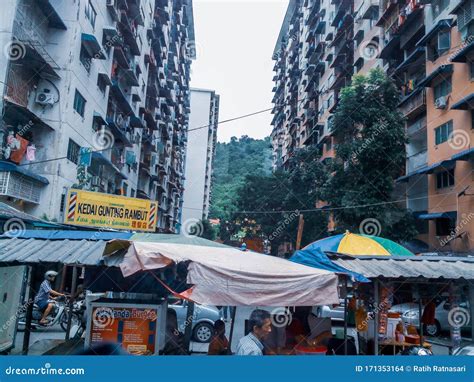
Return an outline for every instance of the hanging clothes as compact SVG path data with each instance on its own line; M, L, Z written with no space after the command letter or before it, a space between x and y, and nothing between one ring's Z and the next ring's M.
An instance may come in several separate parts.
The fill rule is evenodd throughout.
M26 152L26 159L29 161L35 161L36 148L34 144L32 144L28 146Z
M18 145L14 145L19 148L14 150L13 151L13 147L10 157L10 160L18 164L19 164L25 155L29 142L29 141L16 134L15 139L18 141Z

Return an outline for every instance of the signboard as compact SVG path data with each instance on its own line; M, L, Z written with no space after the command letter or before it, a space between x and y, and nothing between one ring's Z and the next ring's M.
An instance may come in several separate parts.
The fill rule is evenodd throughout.
M116 229L144 231L150 231L154 232L157 224L158 207L158 203L149 200L126 197L94 192L79 190L70 190L68 194L65 218L65 223L73 225L93 227L100 227Z
M86 346L93 346L102 343L116 343L121 345L123 349L131 354L138 355L148 355L157 354L164 344L165 317L164 313L163 305L150 305L110 303L105 303L93 302L91 305L91 313L88 323L88 327L86 341Z

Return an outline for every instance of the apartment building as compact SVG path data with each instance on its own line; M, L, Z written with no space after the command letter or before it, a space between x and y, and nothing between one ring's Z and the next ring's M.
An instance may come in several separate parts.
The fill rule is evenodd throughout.
M191 107L189 125L188 140L186 152L185 186L182 219L182 225L190 228L191 224L208 218L209 209L212 196L211 192L213 165L216 147L220 97L212 90L191 88Z
M274 168L285 168L294 150L311 144L319 151L322 161L331 161L336 143L331 135L331 119L337 104L340 89L350 83L352 75L358 73L365 74L373 67L380 67L394 79L400 91L399 109L406 119L406 129L409 142L406 147L406 169L396 181L396 193L407 200L403 205L414 213L420 234L419 238L429 244L431 250L465 252L474 249L473 175L472 171L473 109L474 49L474 1L364 0L343 1L333 0L310 1L291 1L274 50L275 76L272 142ZM296 50L299 58L298 71L292 71L291 58ZM300 114L292 115L291 104L301 104ZM296 97L290 90L298 86L300 91ZM334 223L330 217L328 231L334 230ZM300 33L294 33L297 25Z
M160 210L157 230L174 233L179 227L183 192L185 148L189 110L189 77L193 51L187 48L194 39L192 1L144 0L89 0L77 1L41 0L8 0L2 3L3 9L1 42L7 54L1 56L0 84L3 95L1 104L3 118L0 131L0 200L35 216L62 221L66 191L73 186L92 191L159 201Z

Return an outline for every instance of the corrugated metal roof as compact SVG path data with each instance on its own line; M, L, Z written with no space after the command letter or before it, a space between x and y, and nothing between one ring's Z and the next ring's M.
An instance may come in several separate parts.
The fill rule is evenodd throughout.
M120 232L116 231L112 232L108 231L92 231L64 230L25 230L17 233L19 234L15 238L28 239L59 240L90 240L94 241L118 239L128 240L133 234L128 232ZM7 235L0 235L0 239L6 237L10 237Z
M336 264L346 269L363 275L369 278L385 277L388 278L419 278L436 279L440 278L449 279L463 279L470 280L474 279L474 258L468 257L438 257L432 256L398 257L353 257L328 254L329 258Z
M0 263L6 263L19 262L23 263L58 262L64 264L98 265L102 258L107 241L103 240L92 241L88 240L49 240L8 238L0 241Z

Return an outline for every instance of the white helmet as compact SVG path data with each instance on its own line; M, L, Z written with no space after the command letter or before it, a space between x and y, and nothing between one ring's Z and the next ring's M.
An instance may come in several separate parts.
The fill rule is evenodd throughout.
M53 281L58 274L58 272L52 270L48 270L50 271L45 272L44 277L46 280Z

